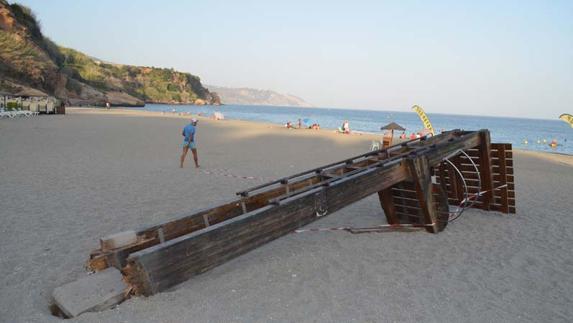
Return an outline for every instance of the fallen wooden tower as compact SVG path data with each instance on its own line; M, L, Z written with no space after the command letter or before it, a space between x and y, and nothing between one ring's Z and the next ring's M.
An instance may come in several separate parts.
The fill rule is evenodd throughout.
M436 136L417 139L287 177L237 193L237 198L221 205L155 225L102 238L100 248L91 253L87 268L97 272L113 268L121 271L128 291L133 295L150 295L160 292L318 219L373 194L378 195L388 223L397 228L405 223L424 227L428 232L435 233L442 231L450 220L451 206L463 205L506 213L515 213L515 196L513 180L513 164L511 144L491 144L489 130L471 131L454 130ZM63 309L67 316L79 315L80 309L72 313ZM61 308L66 308L65 299L55 303Z

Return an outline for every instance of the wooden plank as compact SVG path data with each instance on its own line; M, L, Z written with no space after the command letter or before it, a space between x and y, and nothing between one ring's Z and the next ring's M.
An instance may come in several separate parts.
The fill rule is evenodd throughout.
M514 176L512 175L508 175L506 176L506 180L507 182L502 181L500 175L495 175L493 176L494 180L493 182L494 184L494 188L498 186L502 185L505 183L510 184L514 184L513 182ZM480 183L479 179L468 178L464 176L465 180L468 185L478 187Z
M515 201L515 191L509 190L507 191L508 197L508 201L511 203L512 200ZM501 189L497 189L499 190L494 190L495 194L498 194L499 191L501 191Z
M402 189L398 186L391 189L393 190L395 197L398 193L399 195L400 196L415 199L417 198L416 192L414 191Z
M397 205L402 205L406 206L415 207L419 208L419 203L418 199L402 198L394 196L393 199L394 204Z
M514 173L514 171L513 167L510 167L506 166L506 170L506 174L511 175L515 174ZM492 170L494 174L498 174L500 173L499 166L495 165L493 165ZM506 160L506 164L507 166L507 158Z
M430 146L432 147L424 154L427 156L429 165L434 166L438 165L443 160L445 156L449 156L459 150L464 150L476 147L480 142L480 134L487 130L481 130L478 132L474 132L468 133L458 137L452 139L451 141L443 142Z
M493 150L492 148L492 158L502 158L511 159L512 157L512 152L510 151L506 151L506 148L504 147L500 147L500 148Z
M401 213L403 214L407 214L410 216L415 216L421 218L422 218L421 209L419 208L409 207L397 205L395 207L396 211Z
M490 134L488 130L483 130L479 132L480 139L480 143L479 147L480 151L480 166L481 186L481 190L486 192L481 196L482 203L482 207L484 210L488 210L492 199L493 199L493 180L492 171L491 148Z
M514 182L514 175L509 175L506 173L502 175L493 173L492 176L493 181L504 182L502 183L509 182ZM466 181L475 182L479 182L480 177L481 177L478 173L472 172L464 172L466 171L462 172L462 173Z
M505 207L500 206L502 205L493 204L489 207L491 211L495 211L505 213ZM511 214L515 214L516 212L516 208L513 206L509 206L508 209L508 213Z
M433 225L427 228L429 232L436 233L440 232L439 225L439 217L436 210L433 206L433 201L431 175L430 176L431 168L426 156L420 156L415 158L407 160L413 182L416 188L416 192L419 202L424 224Z
M505 161L506 153L505 146L500 146L498 149L499 153L499 157L498 161L499 169L500 174L495 176L494 175L494 179L503 183L507 183L510 177L506 173L506 165ZM507 195L508 188L506 187L499 191L501 198L501 203L502 209L504 213L509 213L508 194ZM511 176L511 182L513 182L513 176Z
M455 197L456 193L455 191L456 187L452 185L452 190L448 191L446 185L449 184L451 185L450 178L447 177L447 173L449 164L445 162L441 162L438 167L433 168L435 176L437 176L436 181L438 184L442 186L445 192L447 192L449 198L450 197Z
M510 143L492 143L491 145L493 150L494 149L498 150L502 147L505 148L506 151L511 151L512 149L512 144Z
M397 211L396 213L402 220L405 224L423 224L423 220L422 217L418 216L415 216L410 214L404 213Z

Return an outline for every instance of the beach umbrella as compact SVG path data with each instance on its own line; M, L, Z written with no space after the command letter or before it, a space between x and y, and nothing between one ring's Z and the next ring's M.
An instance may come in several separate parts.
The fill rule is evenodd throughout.
M392 122L388 124L382 127L381 126L381 130L390 130L393 138L394 135L394 130L401 131L405 131L406 129L398 124L394 122Z

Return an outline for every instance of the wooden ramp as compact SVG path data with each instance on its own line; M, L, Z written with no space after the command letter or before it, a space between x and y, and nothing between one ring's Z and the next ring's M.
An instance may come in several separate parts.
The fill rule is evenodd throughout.
M454 130L433 137L417 139L297 174L239 192L235 198L226 203L125 234L114 235L102 239L100 248L91 253L87 267L97 272L112 266L120 270L135 295L150 295L160 292L318 219L373 194L377 193L389 224L419 224L431 233L438 233L446 227L450 214L450 204L458 205L467 197L466 190L474 195L473 207L515 214L515 194L513 190L513 163L511 157L511 144L490 144L489 130L471 131ZM465 154L476 161L468 168ZM456 177L453 169L460 172L464 177Z

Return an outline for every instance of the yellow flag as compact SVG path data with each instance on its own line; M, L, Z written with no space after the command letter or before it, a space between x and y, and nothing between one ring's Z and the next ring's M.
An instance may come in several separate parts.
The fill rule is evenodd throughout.
M573 128L573 115L569 114L561 114L558 118L566 122Z
M422 108L423 107L417 106L419 105L414 105L412 108L418 115L424 125L424 128L429 130L432 134L433 135L435 135L435 131L431 124L431 123L428 117Z

